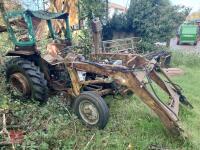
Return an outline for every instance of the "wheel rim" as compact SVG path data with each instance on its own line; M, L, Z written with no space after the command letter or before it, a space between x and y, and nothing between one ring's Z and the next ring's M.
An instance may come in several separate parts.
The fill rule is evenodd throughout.
M94 125L98 123L99 119L99 114L98 110L94 104L87 100L84 100L80 102L79 107L79 112L82 118L86 123L90 125Z
M16 95L23 96L29 96L31 93L31 89L29 83L27 79L23 74L19 73L14 73L16 74L11 75L10 79L11 87L12 90L18 94Z

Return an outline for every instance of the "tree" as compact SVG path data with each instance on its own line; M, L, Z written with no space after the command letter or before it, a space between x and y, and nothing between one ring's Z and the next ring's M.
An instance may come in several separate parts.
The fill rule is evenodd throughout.
M170 0L132 0L129 8L127 14L128 21L132 21L128 23L130 24L134 32L137 36L140 36L147 39L148 40L150 39L156 41L164 41L169 40L170 37L174 34L178 27L185 19L188 15L189 14L189 10L182 7L176 6L172 6L169 1Z
M172 5L169 0L131 0L129 9L128 10L126 14L119 16L114 16L112 20L111 21L111 26L116 30L121 30L134 33L135 36L139 36L148 41L168 41L173 35L176 31L178 27L185 19L188 15L190 11L190 9L183 7L176 6L172 6Z
M101 21L102 20L103 20L107 19L108 13L108 0L79 0L79 15L80 19L85 19L92 20L94 16L95 17L99 17Z

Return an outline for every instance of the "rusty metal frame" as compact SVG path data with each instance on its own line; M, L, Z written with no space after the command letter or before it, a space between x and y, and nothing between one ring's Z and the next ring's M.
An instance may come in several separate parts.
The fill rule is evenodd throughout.
M80 82L78 78L77 71L83 71L100 75L106 76L113 79L115 83L125 86L129 90L133 92L150 108L157 114L167 129L172 132L176 134L180 135L182 130L178 123L179 119L178 117L180 98L182 95L181 91L169 78L162 69L159 75L154 68L158 65L155 61L149 61L142 57L138 55L132 54L123 54L103 53L100 54L92 54L92 58L97 62L86 62L80 61L76 58L77 56L71 56L66 58L64 63L68 70L72 81L72 87L73 93L77 96L80 94L82 86L92 83L97 83L104 82L103 80L101 81L91 80L83 82ZM156 94L149 91L145 83L145 79L146 75L152 81L160 87L169 97L170 101L169 105L163 103ZM100 59L104 59L107 58L112 58L114 61L119 59L123 61L122 65L113 65L102 63L100 63ZM113 91L110 89L106 89L106 94ZM160 76L161 74L166 80L165 82ZM101 93L101 91L98 92Z

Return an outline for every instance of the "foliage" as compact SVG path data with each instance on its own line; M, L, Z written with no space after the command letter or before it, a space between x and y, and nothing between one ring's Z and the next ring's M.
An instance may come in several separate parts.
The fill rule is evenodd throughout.
M25 149L29 149L33 148L40 149L45 149L62 148L67 147L71 149L70 140L71 139L73 139L73 118L70 119L71 115L69 111L68 113L68 108L63 106L59 100L59 99L55 97L48 102L45 107L32 104L33 105L25 104L20 104L22 108L15 110L15 116L19 118L24 121L20 124L23 124L28 127L27 129L28 133L25 138L25 140L22 146ZM64 140L68 138L68 141ZM23 116L23 119L20 117ZM72 144L74 144L73 141Z
M88 59L88 57L92 50L92 42L91 38L92 39L90 34L88 33L90 33L88 29L81 29L83 30L74 33L73 36L74 37L73 40L73 44L78 46L75 46L75 50L76 52L84 55L86 59L87 57Z
M108 1L104 0L79 0L78 6L79 8L79 19L85 21L85 28L83 29L77 34L77 33L78 32L74 33L78 35L74 37L76 45L78 45L77 50L83 54L87 59L89 55L87 54L90 54L93 48L91 30L91 22L94 17L98 17L103 22L106 20L108 13L107 7Z
M108 4L106 0L80 0L79 3L80 13L79 11L80 15L79 13L81 19L86 19L87 17L88 21L89 21L93 19L95 17L99 17L101 21L102 20L105 19L108 14L107 15L108 11L107 8L107 4Z
M184 7L174 6L168 1L170 0L131 0L130 6L127 12L128 13L117 15L115 14L111 20L111 25L113 30L118 31L132 32L136 36L143 37L144 41L148 41L159 42L167 41L174 35L177 28L185 19L188 14L189 14L190 10L190 9Z
M132 0L129 8L127 14L128 21L136 35L145 38L149 39L162 41L163 40L168 40L168 39L182 22L186 19L185 18L189 13L188 9L183 9L177 6L172 6L168 0L157 0L159 1L151 0Z
M13 45L11 41L9 40L8 35L7 33L1 33L0 36L1 34L0 39L1 43L0 44L0 56L4 56L7 52L13 48Z
M180 66L185 70L185 75L172 79L182 86L185 91L186 95L191 101L195 108L191 110L181 107L180 117L185 131L190 133L188 138L184 140L172 136L168 133L166 131L157 117L135 96L125 97L118 99L115 97L110 96L105 98L110 108L110 118L108 124L104 130L90 129L81 124L81 121L74 116L70 108L66 107L61 97L51 97L47 104L42 106L33 101L25 102L18 100L13 100L8 90L6 92L6 85L4 75L0 73L0 108L6 108L11 109L15 116L16 122L15 120L16 125L24 125L24 130L27 131L24 141L21 145L17 145L17 149L43 149L41 150L50 149L106 149L110 150L121 149L148 149L153 145L161 149L199 149L200 142L199 139L199 109L200 105L199 101L200 97L199 89L193 87L199 87L200 82L199 78L200 74L198 67L200 67L200 62L198 56L177 53L173 53L173 66L176 67ZM12 46L7 42L6 33L0 37L1 45L0 49L5 51L0 53L3 55ZM85 31L87 33L80 33L87 40L89 32ZM87 45L84 39L82 43ZM8 147L3 148L8 150Z
M186 74L180 77L172 78L184 88L186 94L190 99L194 106L196 106L192 111L181 107L181 111L180 116L186 132L190 132L190 135L188 139L182 140L172 136L166 132L164 128L158 119L145 105L136 97L123 97L123 100L115 99L112 97L107 97L106 100L110 108L110 118L107 127L103 130L93 129L89 129L80 123L80 122L73 114L70 109L64 106L60 97L52 97L47 104L42 106L33 101L27 102L23 102L18 100L12 101L10 94L5 91L5 84L2 78L0 84L1 88L0 95L0 102L1 107L7 108L11 109L15 117L17 125L24 125L24 128L27 132L25 139L22 145L16 145L18 149L82 149L88 148L86 149L127 149L131 147L135 149L147 149L153 146L165 149L198 149L199 141L199 109L200 105L198 101L200 97L198 90L198 88L193 88L199 86L199 80L198 80L200 73L198 69L193 69L189 66L183 63L188 60L190 60L190 56L183 54L179 57L180 53L173 53L173 62L174 66L181 65L185 69ZM195 56L195 61L193 65L200 65L200 63ZM94 135L94 137L87 147L87 144Z
M180 84L185 91L187 98L188 96L195 107L192 111L181 107L180 117L185 131L190 133L189 139L182 140L176 137L172 137L165 129L159 120L137 97L133 96L117 98L112 96L105 97L110 109L110 116L108 124L104 130L90 129L82 125L81 121L76 118L70 108L67 108L60 97L51 97L47 104L42 106L33 101L28 101L24 102L19 100L13 100L9 92L6 91L6 85L3 74L0 74L0 108L9 108L14 114L15 125L20 125L24 126L24 130L27 131L24 141L21 145L16 145L17 149L97 149L106 149L110 150L119 149L127 149L131 147L135 149L148 149L153 145L160 148L167 149L198 149L200 144L199 139L199 109L200 105L199 102L200 94L197 88L193 88L199 86L200 82L199 83L200 70L195 68L200 66L199 56L195 56L177 53L173 53L173 67L182 66L186 74L180 77L173 78L173 80ZM94 137L92 141L90 137ZM9 149L7 147L3 149Z
M106 25L103 25L102 36L103 40L102 38L103 41L109 40L112 40L113 36L113 30L110 22L108 21Z
M200 55L198 53L192 52L191 53L185 52L185 53L181 51L175 50L177 52L172 51L174 52L173 55L173 64L176 66L181 66L179 65L185 66L191 68L197 68L199 71L200 65Z
M128 26L128 21L126 15L122 14L114 14L114 15L110 22L112 29L116 31L133 32L130 30L133 29Z
M139 52L142 53L150 52L156 50L158 50L158 46L157 48L155 44L148 41L143 41L139 43L138 42L136 46Z

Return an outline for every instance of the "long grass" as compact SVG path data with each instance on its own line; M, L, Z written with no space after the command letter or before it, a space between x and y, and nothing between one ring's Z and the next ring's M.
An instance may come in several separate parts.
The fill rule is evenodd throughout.
M191 53L187 52L188 53L179 51L174 51L172 52L173 56L172 58L173 60L172 65L175 66L184 66L190 68L199 68L200 66L200 53L192 52Z

